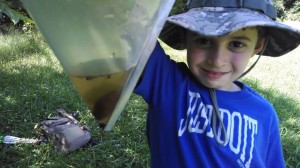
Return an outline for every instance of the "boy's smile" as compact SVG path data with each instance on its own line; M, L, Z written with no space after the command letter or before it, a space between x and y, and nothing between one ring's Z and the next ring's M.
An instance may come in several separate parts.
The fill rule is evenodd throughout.
M263 39L258 43L258 34L256 28L247 28L233 33L223 37L213 38L201 36L196 34L192 32L187 32L187 59L188 65L191 71L197 79L200 82L207 87L221 90L230 91L237 91L241 89L233 83L244 71L250 58L254 55L258 53L263 47Z
M202 69L205 76L206 76L213 79L214 77L216 79L222 77L223 76L228 72L217 72L211 71L204 69Z

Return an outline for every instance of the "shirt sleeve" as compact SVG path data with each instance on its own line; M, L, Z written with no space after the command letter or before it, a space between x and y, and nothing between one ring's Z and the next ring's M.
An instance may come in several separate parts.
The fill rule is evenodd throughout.
M144 70L143 74L141 76L139 81L134 90L134 93L141 95L148 104L151 104L152 102L153 97L157 96L157 94L160 94L160 89L164 88L163 87L162 84L161 84L163 80L166 80L166 76L169 72L165 72L173 68L168 67L171 66L170 63L170 59L165 53L158 41L152 53L149 58Z

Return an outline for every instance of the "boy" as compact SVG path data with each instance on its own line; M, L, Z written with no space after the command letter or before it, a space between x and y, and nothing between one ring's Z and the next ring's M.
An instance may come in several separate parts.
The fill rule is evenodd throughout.
M284 159L280 141L279 124L276 113L270 103L244 84L236 80L243 74L249 60L255 54L263 54L269 56L280 56L296 48L300 42L300 31L274 21L276 17L276 10L271 0L194 0L187 3L188 12L169 17L160 35L160 39L170 46L176 49L187 49L187 60L188 66L182 63L176 63L168 58L158 43L155 48L147 63L143 74L134 92L142 96L149 106L147 120L147 135L151 156L151 167L275 167L285 167Z

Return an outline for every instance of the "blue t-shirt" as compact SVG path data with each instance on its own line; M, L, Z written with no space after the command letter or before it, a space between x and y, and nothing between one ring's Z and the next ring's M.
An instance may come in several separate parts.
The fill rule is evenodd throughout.
M169 58L158 43L149 59L145 68L144 72L134 92L142 96L149 106L147 118L147 135L151 156L151 167L157 168L210 167L253 167L258 168L269 167L273 168L284 167L284 162L280 139L279 126L278 118L273 108L268 101L263 98L247 86L239 82L235 82L243 89L241 91L231 92L216 90L217 101L219 108L229 139L228 143L223 146L218 145L210 125L212 117L212 104L208 89L199 83L193 76L186 65L183 63L176 63ZM224 141L224 134L218 126L217 137Z

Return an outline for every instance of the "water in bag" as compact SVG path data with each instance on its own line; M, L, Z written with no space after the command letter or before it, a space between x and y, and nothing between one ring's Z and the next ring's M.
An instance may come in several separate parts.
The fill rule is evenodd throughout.
M142 71L155 45L158 36L172 7L174 0L87 0L22 0L23 4L30 14L52 50L60 62L64 70L70 77L71 81L82 98L101 126L105 130L111 130L120 114L125 106Z

